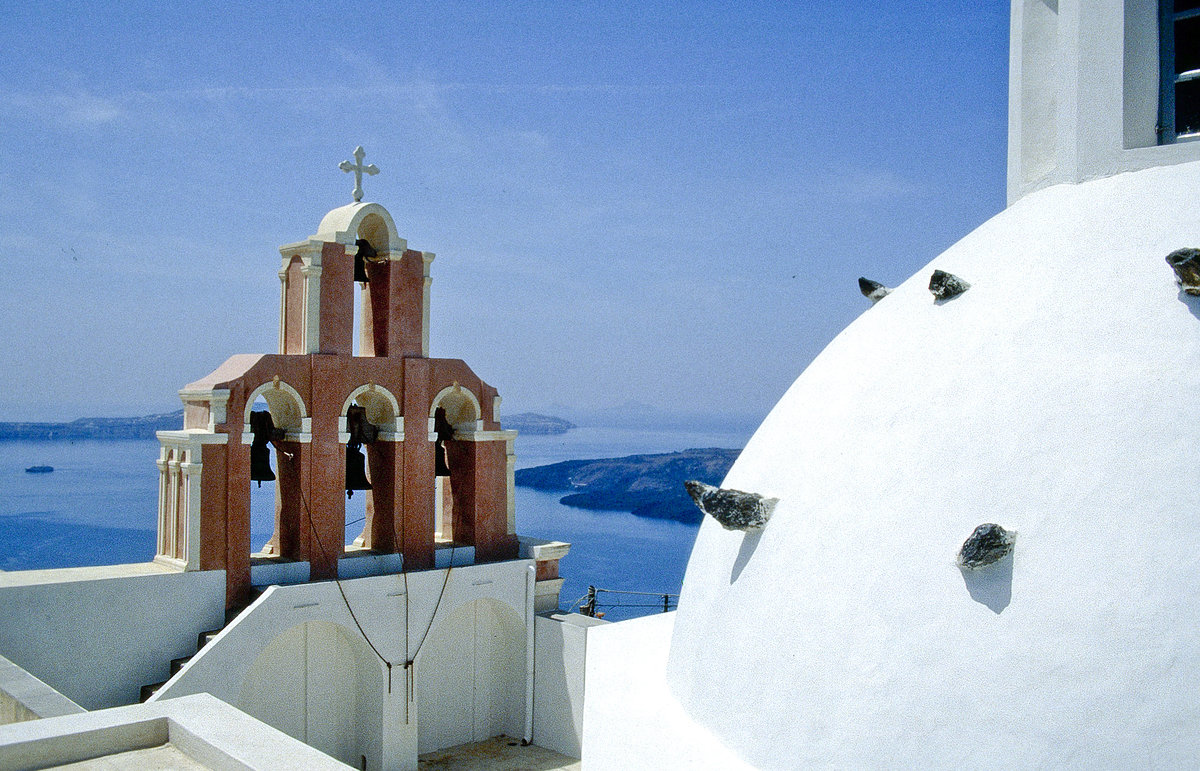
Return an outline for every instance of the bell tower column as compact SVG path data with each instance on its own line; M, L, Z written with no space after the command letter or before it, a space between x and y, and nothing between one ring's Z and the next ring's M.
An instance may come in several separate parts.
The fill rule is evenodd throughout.
M399 511L399 549L403 553L406 568L425 569L434 567L435 500L434 485L436 480L435 443L419 425L428 413L430 401L430 361L422 358L405 358L403 406L407 421L413 421L413 427L406 430L404 440L401 445L403 476Z
M323 242L309 240L280 247L282 265L280 270L281 288L280 354L299 355L318 352L321 344L320 306L322 282L322 264Z
M312 238L306 241L281 247L282 263L281 275L282 287L281 354L316 354L351 355L353 351L354 293L353 279L355 246Z

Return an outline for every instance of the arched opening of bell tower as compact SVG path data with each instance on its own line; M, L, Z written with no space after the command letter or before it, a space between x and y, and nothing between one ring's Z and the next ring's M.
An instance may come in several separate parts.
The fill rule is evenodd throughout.
M386 349L382 338L386 333L376 322L376 317L386 321L387 304L390 293L390 272L389 257L392 247L388 222L379 213L371 212L362 217L353 236L353 247L347 245L347 252L354 251L354 295L352 327L353 331L352 356L378 356Z
M398 445L403 439L403 421L398 400L388 389L370 382L354 390L342 405L339 436L346 457L344 483L347 492L345 541L348 549L363 549L388 552L397 549L395 513L399 491L397 467L399 459Z
M251 543L258 546L264 551L269 549L271 539L275 532L278 483L278 477L273 471L278 468L277 450L271 439L266 421L255 415L266 413L269 417L269 405L260 395L251 406L251 421L252 431L250 485L250 521Z
M276 378L261 385L248 395L244 412L243 443L250 456L250 486L249 533L256 533L256 515L266 516L261 507L268 496L255 495L263 481L273 485L271 537L262 548L261 554L300 559L304 550L301 519L305 511L301 481L302 437L306 415L304 400L294 387Z
M386 282L384 263L390 251L390 244L387 224L379 214L369 214L360 222L354 243L354 281L357 286L354 290L352 355L357 356L374 356L377 349L372 309L373 296L386 293L372 288L371 277L375 275L377 285Z
M475 484L472 460L464 443L475 434L481 424L481 409L477 397L469 390L456 383L436 395L431 406L429 422L431 440L435 442L435 538L438 542L474 546L474 522L469 520L474 507Z

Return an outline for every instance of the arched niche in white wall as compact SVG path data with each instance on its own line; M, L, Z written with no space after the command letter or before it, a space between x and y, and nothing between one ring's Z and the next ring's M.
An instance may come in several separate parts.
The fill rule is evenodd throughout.
M522 612L497 599L480 598L463 604L444 614L432 628L416 659L418 729L418 752L423 753L501 735L520 736L523 729L525 704L526 633Z
M360 635L330 621L312 620L291 627L274 637L257 655L247 669L238 696L238 708L274 727L354 767L360 767L360 759L365 756L378 764L381 738L381 705L387 693L387 682L381 664ZM284 683L297 695L293 698L279 698Z

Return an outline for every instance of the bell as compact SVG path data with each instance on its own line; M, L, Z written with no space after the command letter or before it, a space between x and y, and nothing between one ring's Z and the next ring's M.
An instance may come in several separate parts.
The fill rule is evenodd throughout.
M251 481L256 481L261 488L261 481L274 481L276 477L272 470L270 463L269 450L265 442L262 444L254 443L251 447Z
M250 479L257 482L260 488L262 481L274 481L276 477L271 468L270 461L269 443L273 433L273 421L269 412L263 411L252 411L250 422L253 438L251 449L251 468Z
M378 438L379 428L367 420L366 409L358 405L351 405L347 412L347 430L350 435L349 444L354 445L368 444L374 442Z
M371 490L372 486L367 478L365 470L365 457L358 445L347 445L346 452L346 462L345 487L348 498L352 498L354 490Z
M354 271L354 282L367 283L369 279L366 272L365 265L367 261L374 261L378 254L366 239L358 239L355 244L358 248L355 256Z
M450 476L450 470L445 445L445 441L453 438L454 428L449 422L444 408L438 407L435 412L435 433L437 438L435 445L435 476Z

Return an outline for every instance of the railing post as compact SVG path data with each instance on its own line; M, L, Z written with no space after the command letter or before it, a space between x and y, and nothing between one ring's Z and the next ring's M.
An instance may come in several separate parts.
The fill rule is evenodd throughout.
M594 585L589 585L588 589L587 598L581 609L581 613L586 616L593 617L595 616L596 603L596 589Z
M663 594L663 612L666 613L670 610L669 606L669 602L670 594Z

